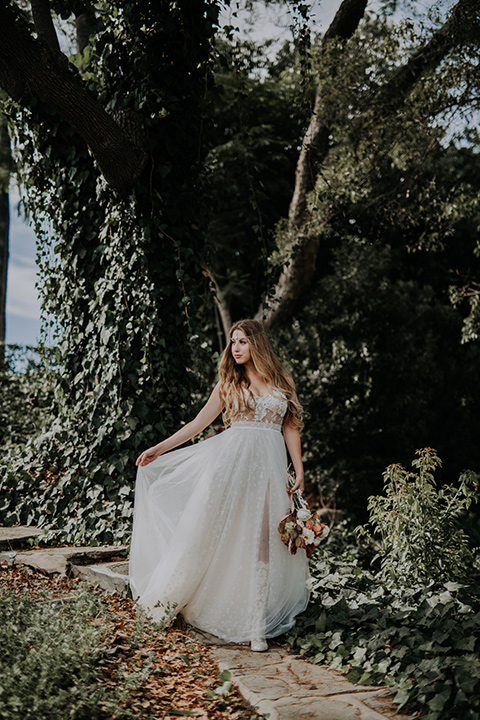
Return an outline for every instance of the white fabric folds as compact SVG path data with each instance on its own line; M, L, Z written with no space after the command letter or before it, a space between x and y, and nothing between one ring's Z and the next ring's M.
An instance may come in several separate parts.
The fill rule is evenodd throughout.
M133 596L154 618L160 620L168 607L181 611L188 623L230 642L247 642L259 636L274 637L287 631L294 623L295 616L306 607L309 595L306 584L308 573L306 557L302 550L293 557L281 541L277 528L279 521L290 505L285 488L287 476L287 459L281 424L286 408L286 401L278 393L253 399L254 406L226 431L197 444L170 452L145 467L138 467L130 564L130 579Z

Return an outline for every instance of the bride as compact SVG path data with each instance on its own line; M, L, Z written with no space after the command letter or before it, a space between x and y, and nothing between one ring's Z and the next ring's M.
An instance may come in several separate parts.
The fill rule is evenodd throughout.
M250 642L252 650L261 651L268 649L266 639L280 635L292 627L296 616L308 603L306 555L303 551L292 556L281 540L276 526L290 505L287 493L287 447L295 473L295 483L291 491L304 488L299 429L301 425L300 409L293 382L272 350L261 324L253 320L241 320L233 325L219 368L219 380L205 405L193 421L139 456L130 562L130 580L133 596L158 621L169 612L180 612L191 625L230 642ZM222 412L227 430L202 442L169 452L204 430Z

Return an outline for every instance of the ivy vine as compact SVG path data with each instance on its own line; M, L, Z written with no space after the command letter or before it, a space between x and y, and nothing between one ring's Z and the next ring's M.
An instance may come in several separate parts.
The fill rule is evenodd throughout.
M217 24L217 4L208 0L194 3L162 0L154 4L144 1L123 4L109 0L100 4L97 33L83 55L71 57L71 72L81 64L83 81L111 115L141 135L150 158L149 168L128 197L121 197L107 185L86 148L71 128L32 102L28 109L5 103L25 189L24 206L34 221L39 240L38 256L45 323L56 344L56 357L50 368L54 378L54 403L48 425L18 453L9 454L2 466L0 520L6 524L21 523L62 530L62 537L69 542L124 541L130 533L136 455L180 424L184 406L193 404L189 378L209 347L199 339L199 318L211 300L201 270L208 247L194 224L200 200L195 188L201 119L211 40Z

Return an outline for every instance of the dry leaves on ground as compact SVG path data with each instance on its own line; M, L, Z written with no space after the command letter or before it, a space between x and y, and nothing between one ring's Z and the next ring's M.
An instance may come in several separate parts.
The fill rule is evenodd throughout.
M145 618L139 619L133 607L133 601L116 594L108 594L98 588L90 590L107 611L90 620L104 623L105 629L97 682L106 689L122 689L122 710L128 710L137 720L173 720L179 717L194 717L207 720L256 720L262 717L243 698L233 686L225 696L218 692L225 678L219 679L218 667L209 653L208 646L193 640L185 623L180 619L162 632ZM24 569L2 568L1 580L20 595L26 591L34 597L47 589L60 606L67 606L81 585L80 581L44 577ZM105 719L114 720L118 713L105 703Z

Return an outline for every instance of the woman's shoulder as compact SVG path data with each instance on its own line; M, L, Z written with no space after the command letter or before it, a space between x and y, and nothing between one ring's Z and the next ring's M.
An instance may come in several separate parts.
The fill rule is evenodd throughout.
M275 397L279 397L285 399L287 398L287 393L286 395L285 389L277 387L270 387L269 390L270 394Z

